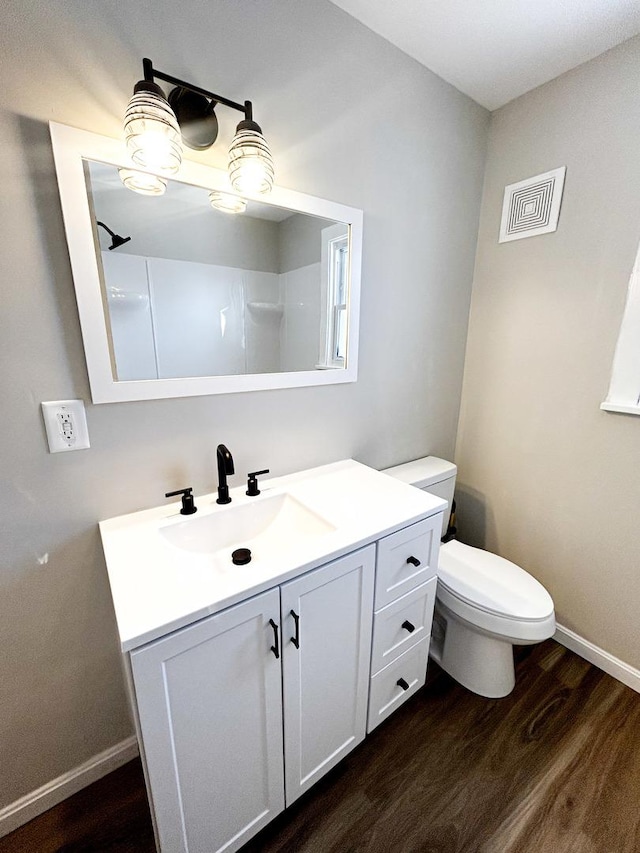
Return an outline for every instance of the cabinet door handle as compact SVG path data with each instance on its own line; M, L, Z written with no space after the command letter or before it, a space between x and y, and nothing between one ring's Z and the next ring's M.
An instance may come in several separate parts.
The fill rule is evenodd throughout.
M410 621L407 620L403 622L401 627L406 630L410 633L414 633L415 627Z
M418 559L414 556L409 556L406 561L408 564L412 564L413 566L418 567L421 565L420 560Z
M274 634L274 641L275 645L271 646L270 649L273 653L277 660L280 658L279 638L278 626L276 622L270 618L269 623L273 630Z
M396 682L398 686L399 686L405 691L409 690L410 686L408 682L403 678L401 678Z
M300 647L300 642L299 619L299 615L292 609L289 614L293 617L295 624L295 636L291 637L291 641L298 650Z

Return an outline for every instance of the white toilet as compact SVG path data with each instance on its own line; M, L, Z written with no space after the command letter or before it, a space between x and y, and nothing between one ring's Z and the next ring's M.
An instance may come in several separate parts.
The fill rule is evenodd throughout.
M513 645L530 645L550 638L555 633L555 618L553 601L544 587L523 569L503 558L452 539L440 545L437 593L430 656L459 683L481 696L496 698L508 695L515 685ZM457 470L455 464L430 456L388 469L382 472L447 500L449 507L444 516L442 535L447 533Z

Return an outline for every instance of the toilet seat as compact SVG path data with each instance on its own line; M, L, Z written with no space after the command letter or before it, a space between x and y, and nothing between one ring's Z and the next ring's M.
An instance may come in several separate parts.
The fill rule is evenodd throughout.
M555 618L553 601L547 591L538 581L517 565L496 555L453 540L441 545L438 574L438 599L454 614L483 630L519 642L530 642L548 638L553 635L555 628Z
M553 602L547 590L533 577L517 565L495 554L453 540L441 545L438 575L445 587L458 598L473 606L495 615L522 620L537 620L548 617L553 611Z

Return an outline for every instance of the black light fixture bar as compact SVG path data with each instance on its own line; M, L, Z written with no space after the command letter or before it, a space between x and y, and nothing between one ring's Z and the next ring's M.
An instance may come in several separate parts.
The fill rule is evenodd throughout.
M247 121L253 121L252 101L245 101L241 104L216 94L153 68L152 61L147 58L143 58L143 67L144 79L148 82L154 82L154 78L160 79L177 87L191 91L210 99L216 103L219 103L243 113Z
M229 149L228 171L230 183L237 194L266 193L272 189L274 180L273 158L259 125L254 121L251 101L237 102L155 69L150 59L143 58L143 79L137 82L125 114L124 127L127 148L134 163L161 175L175 175L180 167L183 144L197 151L204 151L213 145L218 135L218 120L214 109L220 104L242 113ZM135 191L148 194L160 194L166 186L165 178L157 178L164 181L163 188L152 193L145 187L124 183ZM173 87L167 96L155 79L168 83ZM153 138L157 144L150 144Z

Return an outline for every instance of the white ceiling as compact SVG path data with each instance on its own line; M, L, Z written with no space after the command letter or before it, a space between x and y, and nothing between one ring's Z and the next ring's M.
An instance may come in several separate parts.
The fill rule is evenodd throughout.
M640 32L640 0L331 0L339 7L482 105L492 110L594 57Z

